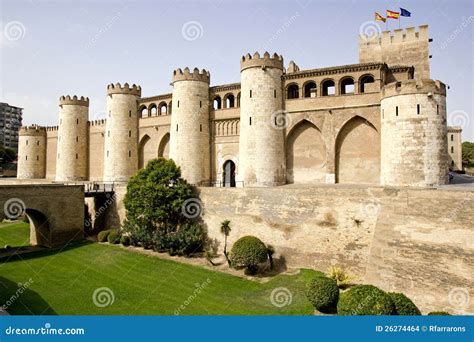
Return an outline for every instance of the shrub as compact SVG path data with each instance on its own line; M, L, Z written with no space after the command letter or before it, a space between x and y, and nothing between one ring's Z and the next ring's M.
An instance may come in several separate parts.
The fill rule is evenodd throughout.
M122 235L120 239L120 243L124 246L129 246L130 244L130 237L127 235Z
M112 230L106 230L99 232L97 238L99 242L106 242L109 234L110 234Z
M267 247L265 245L261 240L256 237L252 236L244 236L236 241L232 247L230 254L230 258L231 262L234 267L245 267L249 274L256 274L258 264L266 261L268 257Z
M449 316L451 315L447 312L441 311L436 311L428 313L428 315L433 316Z
M316 277L308 284L307 293L307 298L317 310L323 312L327 312L334 311L337 305L338 300L339 296L339 289L336 282L332 279L324 277Z
M4 249L11 249L11 246L7 244L4 246Z
M395 311L395 307L393 302L388 294L374 286L370 285L359 285L351 288L345 292L341 293L337 307L338 313L340 315L392 315Z
M350 275L342 268L336 266L332 266L328 271L326 275L327 275L327 277L332 279L336 282L338 287L343 288L344 288L351 284L351 281L355 280L354 279L354 277Z
M108 242L112 244L118 244L120 241L121 236L119 232L117 231L111 231L108 236L107 239Z
M392 300L395 306L395 313L393 314L400 315L406 315L410 316L417 315L421 315L420 311L414 303L406 296L402 293L388 293L388 294Z

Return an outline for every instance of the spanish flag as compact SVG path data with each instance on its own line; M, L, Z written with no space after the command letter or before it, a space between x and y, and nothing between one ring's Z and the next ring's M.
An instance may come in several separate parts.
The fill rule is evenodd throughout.
M386 17L389 18L395 19L399 19L400 15L400 13L398 12L393 11L389 10L386 10Z
M381 15L379 13L375 12L375 21L379 21L386 22L386 18L385 18Z

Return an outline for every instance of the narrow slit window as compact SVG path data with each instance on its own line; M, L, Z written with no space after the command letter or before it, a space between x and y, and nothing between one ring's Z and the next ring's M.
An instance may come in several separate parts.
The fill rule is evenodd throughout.
M200 108L202 108L202 101L200 101Z
M249 93L251 99L252 97L252 90L250 90L250 95Z
M78 136L76 136L76 142L78 142Z
M109 151L107 151L107 157L109 157Z
M129 153L129 157L131 157L131 152L130 149L128 155Z
M178 131L178 123L176 126L176 131Z
M177 108L179 108L179 101L177 101Z
M75 156L76 158L77 159L78 159L78 155L77 152Z
M200 132L202 132L202 124L200 124Z
M28 156L25 156L25 160L28 160ZM59 160L59 156L58 154L58 158Z
M130 109L129 113L129 117L133 116L132 115L132 111Z
M439 105L437 105L437 115L439 115Z
M38 154L36 159L38 162L39 158L39 157Z
M251 127L252 123L252 117L250 117L249 120L249 124Z
M274 98L276 98L277 97L277 93L275 88L274 93Z
M417 104L417 114L420 114L420 104Z
M79 119L77 117L76 122L76 124L79 124Z
M131 136L131 130L129 130L129 134L128 134L130 138Z
M398 106L396 106L396 115L397 117L399 113L398 110Z

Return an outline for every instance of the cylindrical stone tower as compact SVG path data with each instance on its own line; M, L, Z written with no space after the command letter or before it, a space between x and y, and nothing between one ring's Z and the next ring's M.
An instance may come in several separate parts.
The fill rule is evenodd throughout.
M141 95L141 87L134 84L131 88L127 82L122 86L118 83L108 85L107 90L107 118L105 131L104 154L104 181L111 182L122 182L126 181L137 172L138 168L138 100Z
M262 59L257 52L252 57L248 54L241 59L241 92L239 162L239 172L236 178L246 186L273 186L285 184L286 179L285 170L284 137L284 131L285 127L280 124L284 121L282 80L283 70L283 58L275 53L272 57L266 51Z
M186 68L184 70L178 69L174 71L172 80L173 88L172 114L171 118L170 139L170 158L174 160L181 169L182 175L189 183L198 185L209 181L210 177L210 149L209 126L209 92L210 74L205 70L200 71L196 67L191 74L190 69Z
M20 128L19 135L18 165L17 178L20 179L34 179L45 178L46 174L46 128L34 125L32 126L24 126Z
M68 181L80 181L88 179L88 121L89 99L87 98L74 96L72 97L68 95L60 97L59 110L59 119L56 170L56 175L55 180L63 182Z
M426 79L390 83L383 88L381 104L381 184L399 186L436 186L447 182L448 167L446 105L446 87L442 82Z

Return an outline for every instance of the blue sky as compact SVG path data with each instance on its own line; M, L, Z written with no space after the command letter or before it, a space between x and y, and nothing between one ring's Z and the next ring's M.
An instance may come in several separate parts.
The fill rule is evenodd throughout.
M62 95L84 95L91 99L90 118L100 118L105 108L106 84L113 82L125 82L141 84L144 97L171 91L170 82L173 68L186 66L210 69L212 84L239 82L239 57L248 52L267 50L283 54L286 66L293 59L302 69L358 63L357 37L362 25L373 18L374 11L384 14L386 9L406 8L412 12L412 18L403 18L402 27L429 24L431 38L431 77L442 81L450 86L448 97L448 123L463 125L463 139L474 141L474 91L473 45L474 13L472 1L463 0L437 1L316 1L307 0L289 1L236 1L214 0L188 1L77 1L1 0L0 14L1 42L0 77L0 100L24 108L24 124L57 125L58 98ZM389 29L398 28L398 21L390 21Z

